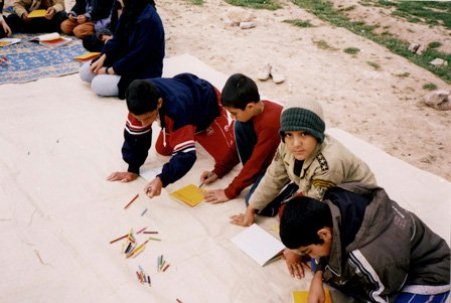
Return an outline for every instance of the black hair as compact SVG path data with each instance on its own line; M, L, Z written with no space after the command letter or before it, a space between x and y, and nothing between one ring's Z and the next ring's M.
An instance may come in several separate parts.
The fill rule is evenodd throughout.
M301 246L307 246L313 244L322 244L325 242L317 236L319 230L325 227L333 227L332 221L332 217L329 206L327 204L311 198L302 196L297 196L288 201L282 215L280 225L280 236L283 243L287 248L294 249L298 248Z
M135 115L139 115L147 113L153 111L157 108L158 102L160 95L155 85L150 82L145 80L138 79L131 82L126 91L125 95L128 109L131 113Z
M244 110L248 103L253 102L260 102L260 97L259 92L256 84L253 80L242 74L238 73L231 76L226 82L221 94L221 97L223 106L236 108Z

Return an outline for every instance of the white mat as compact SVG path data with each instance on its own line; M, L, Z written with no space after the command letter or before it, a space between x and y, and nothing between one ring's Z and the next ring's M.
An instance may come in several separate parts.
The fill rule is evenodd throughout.
M184 302L288 302L293 289L307 289L309 280L298 281L288 277L283 260L261 267L239 250L230 240L241 228L228 223L230 215L244 210L244 201L240 199L214 206L203 203L193 209L169 199L166 190L159 198L148 200L142 193L145 182L141 179L128 184L107 182L105 178L111 171L127 169L121 158L122 133L127 110L123 101L97 97L75 76L43 80L23 85L0 85L1 106L0 133L0 235L3 244L0 254L1 281L0 286L0 302L112 302L175 302L177 297ZM369 163L376 172L379 182L386 187L394 198L413 209L439 233L449 239L449 200L451 191L449 183L412 167L339 130L329 130L348 145L356 147L356 153ZM134 259L127 259L120 253L121 243L112 244L108 242L132 229L137 230L145 226L158 231L161 242L150 242L144 252ZM165 75L170 76L180 72L191 71L209 80L221 89L226 77L191 56L185 55L165 60ZM170 191L189 183L197 184L200 171L211 168L212 161L202 150L198 161L187 176L170 187ZM135 276L139 265L152 277L152 287L141 285ZM165 273L156 272L156 259L162 253L171 266ZM267 230L277 235L275 219L258 221ZM152 148L146 167L161 165L165 161L154 156ZM122 208L138 192L142 196L126 210ZM224 186L230 181L230 176L220 181L217 187ZM146 207L147 214L140 216Z

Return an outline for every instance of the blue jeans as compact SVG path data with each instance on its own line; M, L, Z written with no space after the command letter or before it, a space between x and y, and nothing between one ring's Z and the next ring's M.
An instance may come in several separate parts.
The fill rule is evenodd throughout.
M449 295L450 291L444 293L432 295L423 295L419 294L407 293L404 292L399 294L396 298L394 302L395 303L443 303L447 302L446 300Z

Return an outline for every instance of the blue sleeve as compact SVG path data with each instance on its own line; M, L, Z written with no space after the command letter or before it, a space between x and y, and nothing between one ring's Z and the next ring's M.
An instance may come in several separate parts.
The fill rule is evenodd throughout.
M129 164L128 172L139 174L139 169L145 161L148 155L148 151L151 146L152 138L152 132L151 125L146 127L142 127L139 122L135 119L129 114L129 115L124 132L124 142L122 148L122 155L125 162Z
M197 157L195 151L190 151L188 152L178 152L172 155L170 161L163 166L161 174L157 176L161 179L164 188L168 185L175 182L181 178L191 169L195 162Z

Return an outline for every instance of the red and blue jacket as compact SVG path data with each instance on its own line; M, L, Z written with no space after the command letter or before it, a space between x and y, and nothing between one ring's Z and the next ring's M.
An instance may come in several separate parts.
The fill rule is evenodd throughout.
M158 176L161 180L164 187L176 181L185 175L191 168L196 160L195 134L206 130L216 117L220 115L220 110L217 90L208 82L192 74L185 73L177 75L172 78L151 78L145 80L154 84L163 100L163 104L159 111L159 117L163 133L164 143L164 148L172 151L171 159L163 166L162 171ZM129 113L124 132L125 141L122 148L123 160L129 164L128 171L138 174L140 166L145 162L152 140L152 132L151 125L145 127Z

